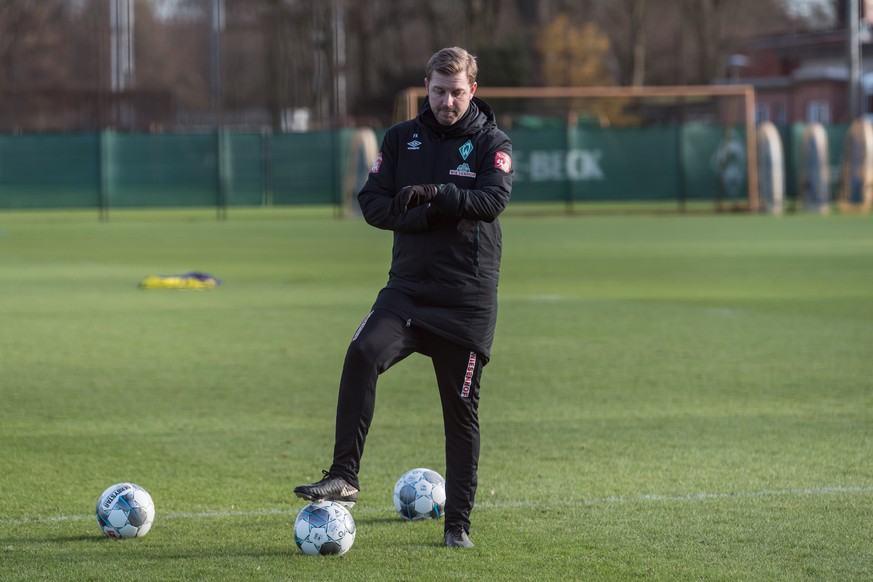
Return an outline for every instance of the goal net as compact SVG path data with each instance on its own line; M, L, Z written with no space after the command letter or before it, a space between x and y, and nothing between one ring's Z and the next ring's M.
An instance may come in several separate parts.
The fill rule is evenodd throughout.
M634 203L669 209L701 208L723 210L755 210L759 208L754 88L743 85L719 86L631 87L479 87L475 95L487 101L496 112L499 125L513 140L513 202L560 202L570 210L617 203L626 206ZM406 89L397 100L396 121L415 117L427 95L423 87Z

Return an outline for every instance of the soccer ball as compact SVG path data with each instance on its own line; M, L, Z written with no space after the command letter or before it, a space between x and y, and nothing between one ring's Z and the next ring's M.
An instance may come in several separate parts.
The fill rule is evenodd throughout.
M416 468L405 473L397 482L394 488L393 499L395 508L403 520L439 519L443 515L446 500L445 481L439 473L426 468Z
M294 527L295 541L302 552L307 555L343 555L351 548L354 542L356 531L355 522L348 510L340 504L332 501L316 501L308 504L301 510L296 519Z
M155 508L151 497L145 489L132 483L124 483L114 484L105 490L98 500L96 507L96 516L98 524L105 535L112 538L128 538L145 536L151 528L155 515Z

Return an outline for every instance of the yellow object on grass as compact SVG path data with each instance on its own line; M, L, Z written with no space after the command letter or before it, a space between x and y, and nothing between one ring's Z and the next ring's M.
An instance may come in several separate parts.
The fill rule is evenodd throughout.
M146 277L139 283L139 287L143 289L192 289L199 290L216 288L221 282L211 275L204 273L193 272L179 275L151 275Z

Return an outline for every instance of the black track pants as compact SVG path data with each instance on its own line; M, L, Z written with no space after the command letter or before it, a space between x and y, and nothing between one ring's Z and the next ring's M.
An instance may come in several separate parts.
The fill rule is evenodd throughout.
M408 327L405 321L394 313L376 309L369 314L355 334L347 351L340 383L336 422L336 436L333 462L330 472L358 486L358 472L367 434L373 417L378 375L416 351L432 358L441 398L446 442L446 526L460 524L469 529L469 516L473 506L477 483L477 471L480 443L478 408L482 363L480 355L412 325Z

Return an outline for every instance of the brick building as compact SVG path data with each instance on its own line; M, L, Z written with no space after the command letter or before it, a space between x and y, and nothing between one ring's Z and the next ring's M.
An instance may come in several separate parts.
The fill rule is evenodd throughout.
M751 39L738 46L732 65L733 75L731 81L754 85L757 92L757 120L785 124L799 122L850 123L849 98L850 70L845 0L838 1L838 23L834 30ZM864 1L861 6L867 17L862 14L860 35L861 65L861 90L860 109L862 113L873 112L873 2Z

